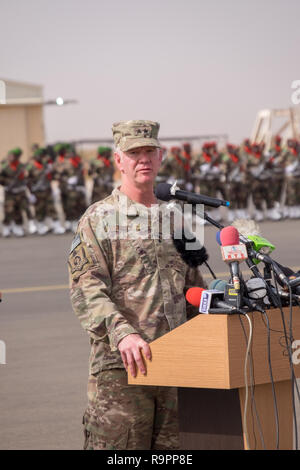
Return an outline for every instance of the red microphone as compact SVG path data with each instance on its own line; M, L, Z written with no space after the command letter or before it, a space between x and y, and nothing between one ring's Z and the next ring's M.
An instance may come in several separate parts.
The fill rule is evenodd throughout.
M203 288L197 287L191 287L186 293L186 300L192 305L199 308L199 312L204 313L226 313L230 314L233 313L237 313L236 307L229 304L223 301L224 296L224 292L213 289L211 290L207 290Z
M239 239L239 233L237 229L233 226L229 226L222 229L220 233L221 249L223 261L229 264L231 273L232 280L235 290L240 291L239 263L247 259L248 257L246 246L244 244L240 244Z
M189 288L186 293L186 300L192 305L196 307L199 307L200 305L202 293L205 289L198 287L191 287L193 288Z
M221 230L220 235L221 245L224 246L235 245L239 245L239 233L237 229L233 226L227 226Z

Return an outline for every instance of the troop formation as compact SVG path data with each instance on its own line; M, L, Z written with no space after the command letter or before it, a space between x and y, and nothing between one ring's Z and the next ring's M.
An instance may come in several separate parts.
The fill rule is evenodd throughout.
M176 180L181 189L189 190L213 197L219 197L230 201L230 209L226 213L219 210L214 210L209 213L216 221L224 217L228 223L237 218L255 218L258 222L265 219L278 220L285 218L300 218L300 142L291 138L284 146L280 136L276 136L272 147L266 152L264 143L251 143L249 139L244 140L240 147L228 143L225 149L219 150L215 142L207 142L203 144L200 154L193 153L191 146L188 142L181 147L172 147L164 161L158 177L159 181L172 182Z
M290 139L283 145L280 136L276 136L270 150L266 151L264 143L252 143L247 138L239 147L228 143L224 149L219 149L216 142L204 142L200 153L194 151L190 143L165 149L165 156L156 182L176 182L180 188L227 200L231 202L229 211L215 210L207 211L216 220L223 218L229 223L236 218L255 218L258 222L264 219L279 220L283 218L300 218L300 142ZM32 156L27 163L21 161L22 150L18 148L12 149L1 163L0 182L4 189L4 217L2 221L2 234L5 238L11 235L20 236L27 234L35 234L43 235L51 231L55 234L62 234L68 231L75 231L79 218L90 204L109 195L116 183L115 168L110 147L98 147L97 158L87 161L78 155L74 147L68 143L44 148L35 146L32 151Z
M4 189L4 201L2 227L2 234L5 238L11 235L20 236L35 234L44 235L49 232L56 234L62 234L68 231L75 231L79 219L90 203L98 199L102 199L111 192L113 185L114 166L111 160L111 147L99 147L97 157L88 167L81 157L77 154L74 147L68 144L60 144L43 148L35 146L32 151L33 155L26 164L21 161L22 150L18 148L12 149L1 163L0 182ZM93 182L92 191L88 191L87 180L89 176Z

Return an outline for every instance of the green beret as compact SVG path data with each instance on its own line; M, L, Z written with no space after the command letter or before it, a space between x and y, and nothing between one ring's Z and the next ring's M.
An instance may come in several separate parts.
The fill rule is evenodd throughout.
M21 148L17 147L15 148L8 153L10 153L15 155L16 156L21 156L23 152L22 152Z
M112 150L111 147L107 147L101 146L99 148L98 146L97 152L98 150L98 155L104 155L108 153L111 153Z
M47 153L45 148L39 148L35 150L34 155L34 156L38 156L45 155Z

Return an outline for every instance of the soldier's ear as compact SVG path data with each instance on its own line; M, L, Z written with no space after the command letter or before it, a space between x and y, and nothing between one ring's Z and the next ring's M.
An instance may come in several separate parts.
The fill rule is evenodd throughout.
M119 151L115 151L114 153L114 157L117 168L122 172L123 168L122 161L122 156L120 152Z

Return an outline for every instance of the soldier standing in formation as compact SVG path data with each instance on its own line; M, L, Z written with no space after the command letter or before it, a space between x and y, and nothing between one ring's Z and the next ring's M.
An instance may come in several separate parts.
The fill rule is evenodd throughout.
M46 149L40 148L34 151L34 156L26 167L28 175L28 189L33 197L33 201L37 228L37 233L42 236L52 230L54 234L62 234L66 232L60 221L54 204L51 182L53 178L53 163L49 163L49 157ZM47 217L50 220L50 228L46 221Z
M230 206L227 219L230 224L235 218L242 219L247 218L248 204L248 192L245 185L246 181L246 166L241 156L238 148L232 144L228 144L227 147L228 159L226 163L227 170L226 175L228 187L228 195L230 195Z
M294 139L289 139L287 143L287 151L285 154L285 165L286 187L286 215L291 218L300 218L300 143Z
M23 214L27 217L29 233L34 233L36 230L33 220L32 214L30 210L27 189L27 176L26 165L19 161L22 154L22 151L19 147L10 151L7 157L1 164L0 179L0 184L4 186L4 218L2 224L2 234L5 238L12 234L19 237L24 236L25 234L23 226Z
M83 164L80 157L76 153L74 149L70 147L59 154L54 166L54 179L57 180L63 212L65 217L65 229L75 231L79 218L85 210L87 206L85 181Z
M181 148L177 146L172 146L170 152L163 161L159 174L159 176L165 178L168 183L174 183L175 181L184 188L189 179L190 165L188 160L183 156L181 152Z
M114 182L113 183L115 170L112 160L111 162L112 150L110 147L98 147L98 155L96 159L91 162L90 167L88 172L91 177L93 181L93 185L91 201L93 203L99 200L103 199L110 194L113 188Z

